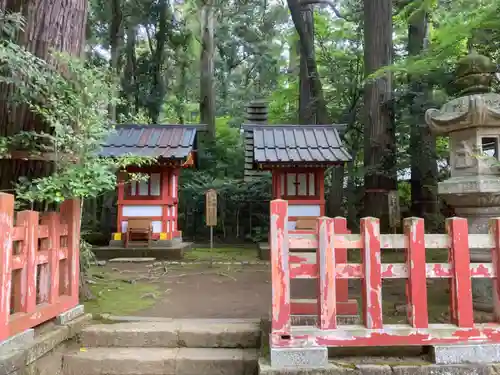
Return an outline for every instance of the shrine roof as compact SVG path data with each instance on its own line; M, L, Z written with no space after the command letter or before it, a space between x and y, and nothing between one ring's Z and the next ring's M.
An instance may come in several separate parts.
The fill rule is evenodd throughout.
M195 147L196 136L198 131L206 129L203 125L179 125L175 124L157 125L149 125L128 124L124 125L117 125L103 145L100 154L103 157L118 157L128 155L150 157L174 160L182 160L186 158Z
M257 124L246 124L242 126L245 133L246 162L259 165L274 164L306 164L311 166L318 165L330 165L350 161L351 157L344 147L339 132L343 130L344 125L279 125Z

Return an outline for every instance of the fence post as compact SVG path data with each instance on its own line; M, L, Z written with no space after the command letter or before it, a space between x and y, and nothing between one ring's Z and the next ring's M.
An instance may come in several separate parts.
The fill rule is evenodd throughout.
M406 263L408 271L408 277L406 283L407 305L407 311L408 323L415 328L428 328L427 292L426 273L426 255L425 242L424 219L413 217L404 219L404 229L406 245Z
M10 194L0 193L0 340L6 340L9 336L10 303L11 293L11 280L12 272L11 268L12 254L13 217L14 213L14 196Z
M318 272L318 294L317 298L318 304L318 324L320 329L324 330L336 328L337 324L336 309L337 300L336 285L336 265L334 240L335 234L334 219L326 217L320 217L317 224L318 242L319 246L316 252Z
M68 260L67 264L69 268L67 273L69 276L69 294L75 306L79 303L79 282L80 264L79 260L80 244L81 211L80 200L76 199L68 200L63 202L60 208L60 212L61 220L67 224L68 228L67 244L68 254Z
M34 311L36 307L36 253L38 245L38 235L39 213L35 211L22 211L17 214L17 226L25 226L25 237L23 243L23 252L25 257L25 261L21 277L22 281L26 286L26 288L21 288L25 293L21 300L21 311L26 313Z
M337 303L342 302L346 303L349 301L348 290L348 280L344 279L336 280L336 295ZM349 230L347 228L347 220L342 217L335 217L334 220L334 226L335 234L349 234ZM335 251L336 259L336 263L348 263L347 249L337 248ZM352 313L357 314L357 311Z
M290 288L289 261L288 213L288 203L284 200L272 200L270 207L271 218L270 223L270 246L271 258L272 280L272 320L271 327L273 333L277 333L281 335L289 335L291 327Z
M382 289L381 266L380 235L379 218L367 217L361 219L360 231L361 235L361 242L363 246L361 250L362 260L362 264L364 275L362 284L363 298L363 318L366 328L371 329L381 329L383 325L382 310Z
M54 212L47 212L42 216L41 225L47 225L48 229L48 253L49 279L49 289L48 302L51 304L55 304L59 297L59 284L60 278L59 269L60 261L59 257L60 243L60 221L58 213Z
M470 328L474 325L472 297L472 285L470 269L470 257L468 239L468 224L465 218L454 218L446 219L446 225L449 237L449 261L453 273L450 282L451 312L451 322L459 327Z
M497 276L492 279L493 283L493 304L494 310L495 320L498 324L500 321L500 256L500 218L494 218L489 220L489 233L493 240L492 255L492 260L494 271Z

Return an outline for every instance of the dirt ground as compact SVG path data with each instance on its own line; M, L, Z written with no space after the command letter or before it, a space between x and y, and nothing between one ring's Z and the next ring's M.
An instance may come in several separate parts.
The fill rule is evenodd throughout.
M269 264L223 265L215 264L211 267L207 264L174 265L157 262L136 264L126 263L110 263L94 269L94 290L99 299L89 304L90 312L110 313L116 315L129 315L176 318L258 318L269 315L271 298L271 277ZM384 323L406 323L405 280L386 280L382 286ZM445 280L427 280L429 323L449 323L449 282ZM314 298L318 281L312 280L293 280L291 290L292 298ZM361 307L361 280L352 280L349 287L350 298L355 298ZM476 322L492 321L492 317L488 314L476 312Z
M151 284L155 287L152 292L147 292L140 296L141 300L151 300L150 306L137 310L129 315L178 318L259 318L268 314L271 296L270 269L268 265L233 265L227 266L215 265L211 267L206 264L185 265L139 264L110 264L99 268L103 274L114 275L138 284Z

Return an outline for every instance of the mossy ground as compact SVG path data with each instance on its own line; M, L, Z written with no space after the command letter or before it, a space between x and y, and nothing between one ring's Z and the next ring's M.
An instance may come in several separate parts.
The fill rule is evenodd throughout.
M258 261L258 253L256 247L245 247L239 248L223 247L221 248L195 248L185 253L184 258L185 261L210 261L211 259L215 262L232 262Z
M112 271L107 268L96 267L92 267L90 271L90 280L92 280L90 287L96 299L90 301L84 302L85 310L88 313L96 314L129 315L135 312L149 307L156 303L152 296L157 292L158 286L150 283L142 282L132 282L124 277L121 273Z

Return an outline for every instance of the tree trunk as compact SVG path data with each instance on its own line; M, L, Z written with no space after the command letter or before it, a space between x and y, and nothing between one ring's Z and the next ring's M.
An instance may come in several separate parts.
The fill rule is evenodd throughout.
M365 121L364 126L364 158L365 174L364 179L365 191L364 202L365 216L380 217L382 228L388 229L388 192L397 188L397 182L395 160L395 133L392 106L392 91L390 74L384 76L365 83L364 98ZM364 0L364 53L365 75L367 77L382 67L390 65L392 58L392 0Z
M299 123L304 125L307 124L315 124L315 113L312 111L314 98L311 91L311 83L310 83L307 65L307 56L305 56L302 49L300 49L300 71L299 80L300 84L299 105ZM312 5L303 7L301 11L303 19L305 34L307 39L307 43L314 46L314 17ZM313 49L313 57L315 60L314 49Z
M436 144L435 137L431 132L425 121L425 110L429 94L429 90L426 84L420 81L418 77L409 77L411 92L409 96L410 119L411 123L410 140L411 175L411 192L412 202L411 211L413 216L425 218L426 228L432 230L438 224L436 218L439 210L437 192L437 179ZM408 54L413 55L419 55L424 49L427 36L428 21L426 12L422 10L413 15L408 28Z
M82 56L85 38L87 11L87 0L54 0L50 1L36 0L0 0L0 9L7 11L20 13L24 16L26 24L19 36L18 42L26 47L26 49L41 58L50 61L50 50L65 52L74 56ZM31 131L51 133L52 129L38 117L33 115L27 105L18 105L14 106L9 102L12 92L7 85L0 85L0 136L10 136L23 131ZM0 160L0 190L11 190L20 177L24 176L31 179L48 175L52 170L51 163L39 161L9 160Z
M331 122L329 118L325 100L315 58L314 49L314 41L312 25L308 28L306 20L302 15L301 6L299 0L287 0L293 22L299 37L301 49L300 50L301 62L305 60L305 69L307 69L310 97L308 112L312 115L317 124L330 124ZM341 208L343 197L344 163L332 170L333 181L328 199L327 206L330 215L336 216L341 214ZM301 95L302 93L302 83L301 85ZM312 12L311 14L311 23L312 21Z
M158 8L159 15L159 21L157 31L155 36L156 42L156 47L153 58L153 84L152 84L149 108L149 113L152 123L157 123L159 122L166 92L166 80L163 74L163 69L165 61L165 51L168 35L169 2L166 0L160 0Z
M122 4L120 0L111 0L111 19L109 40L110 48L110 67L114 80L118 80L120 72L120 58L123 41L123 25ZM109 117L112 122L116 121L116 104L110 104L108 109Z
M122 82L122 87L127 98L127 103L132 110L132 114L137 114L139 110L139 92L140 92L137 81L137 67L136 48L137 26L132 24L127 24L127 36L125 50L126 56L125 73Z
M301 48L301 56L305 56L308 75L310 85L311 95L314 100L311 100L311 112L315 114L318 124L329 124L330 122L322 88L322 85L319 76L314 51L314 39L308 37L309 32L307 29L301 14L301 6L298 0L287 0L294 25L299 36Z
M201 10L201 50L200 95L200 117L201 123L206 124L208 128L208 132L211 140L215 140L216 133L215 122L215 98L214 75L214 26L215 28L214 12L211 0L206 0L203 4Z

